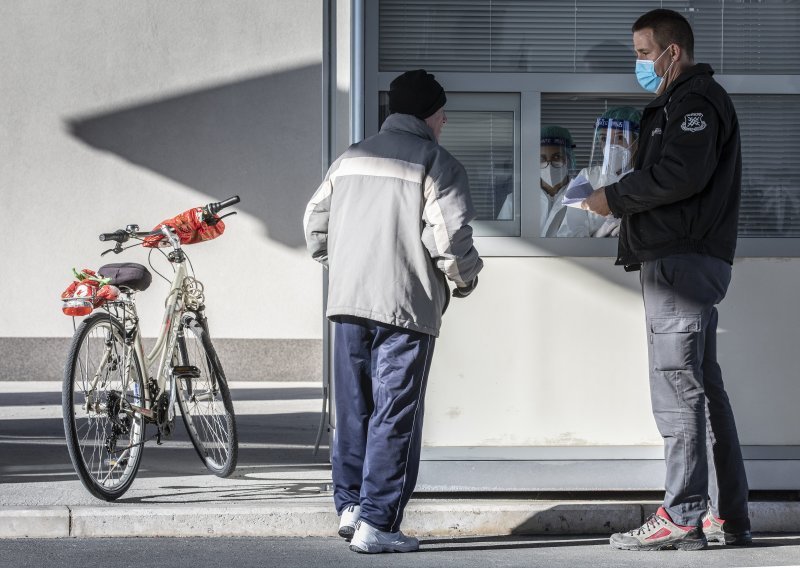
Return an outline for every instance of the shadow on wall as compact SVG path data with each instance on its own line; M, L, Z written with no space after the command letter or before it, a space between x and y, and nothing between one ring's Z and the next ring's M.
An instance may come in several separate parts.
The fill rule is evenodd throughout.
M625 43L621 41L606 40L593 46L587 50L583 58L589 72L594 73L632 73L636 56L630 43Z
M304 247L302 220L306 202L321 181L321 65L311 65L287 71L249 79L98 115L77 118L67 122L71 134L92 147L111 153L215 198L224 198L237 193L243 199L239 208L263 221L270 238L289 247Z

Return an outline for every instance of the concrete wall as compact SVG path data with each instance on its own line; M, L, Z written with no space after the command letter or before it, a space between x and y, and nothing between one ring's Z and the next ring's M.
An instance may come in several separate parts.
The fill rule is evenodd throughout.
M34 0L0 3L0 198L3 215L0 231L3 265L0 281L0 347L3 338L66 337L72 334L72 321L60 313L59 294L71 280L71 267L96 267L105 262L148 262L141 247L120 255L98 256L106 248L96 235L135 223L146 229L187 208L238 193L243 200L223 237L188 249L199 278L204 282L213 335L222 338L311 340L315 357L321 332L321 270L304 252L301 222L304 206L322 176L322 4L317 0L239 0L227 2L172 1ZM145 335L157 333L166 284L157 280L139 300ZM170 270L165 260L154 257L157 270Z

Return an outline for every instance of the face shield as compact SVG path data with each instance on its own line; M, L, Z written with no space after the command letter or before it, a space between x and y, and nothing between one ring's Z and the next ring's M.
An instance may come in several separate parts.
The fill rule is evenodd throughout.
M637 146L639 127L636 123L626 120L602 117L597 119L589 164L589 168L596 177L604 179L604 184L613 183L633 169L633 156Z
M549 137L545 137L540 139L540 174L542 187L547 190L555 189L565 184L569 176L571 163L570 158L571 146L564 138Z

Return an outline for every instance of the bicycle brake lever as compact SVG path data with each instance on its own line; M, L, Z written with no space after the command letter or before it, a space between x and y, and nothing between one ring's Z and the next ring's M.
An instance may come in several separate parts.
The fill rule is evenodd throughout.
M101 253L101 257L105 255L110 252L114 252L116 254L120 254L123 250L121 243L117 243L115 247L111 249L109 249Z
M221 216L215 217L210 215L206 218L204 215L203 220L207 225L212 226L216 225L220 221L226 217L237 214L236 210Z

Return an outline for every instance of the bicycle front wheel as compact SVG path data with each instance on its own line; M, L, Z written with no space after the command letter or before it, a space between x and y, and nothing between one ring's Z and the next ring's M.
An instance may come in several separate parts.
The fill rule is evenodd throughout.
M238 438L233 406L226 378L209 336L195 313L190 312L185 315L178 341L176 357L181 365L195 367L200 375L195 377L180 375L176 377L177 398L189 436L202 461L211 472L220 477L228 477L235 470L238 454Z
M97 312L87 317L79 327L74 337L66 365L62 393L62 410L67 446L72 463L82 483L91 494L101 499L112 501L124 494L134 480L142 458L145 426L142 415L133 413L132 405L141 406L144 386L139 361L133 349L125 350L123 325L117 319L104 312Z

